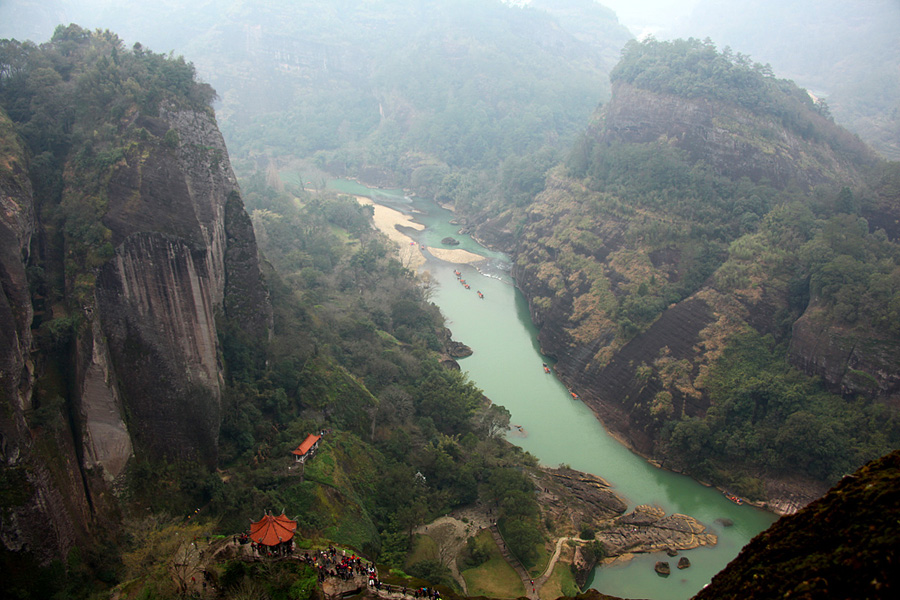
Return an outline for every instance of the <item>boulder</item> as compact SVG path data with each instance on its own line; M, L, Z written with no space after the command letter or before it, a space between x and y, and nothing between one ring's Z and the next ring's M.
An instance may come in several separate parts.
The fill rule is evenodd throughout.
M658 561L655 563L654 570L661 576L666 577L670 575L670 564L666 561Z
M456 246L460 244L460 242L454 238L449 236L442 239L441 243L445 245Z
M686 557L681 557L678 562L677 564L677 568L680 569L685 569L690 567L691 565L690 560Z

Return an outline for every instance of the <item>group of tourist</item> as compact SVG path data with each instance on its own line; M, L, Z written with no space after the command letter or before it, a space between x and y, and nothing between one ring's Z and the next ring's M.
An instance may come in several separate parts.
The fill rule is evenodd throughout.
M436 589L426 587L410 588L381 583L374 563L368 562L354 553L348 554L346 550L338 550L333 546L318 551L306 552L301 556L294 554L293 539L273 547L268 547L253 541L247 533L234 536L233 543L241 545L250 544L256 557L293 557L316 568L318 583L322 583L329 578L335 578L345 581L350 581L357 577L367 577L367 586L376 592L400 593L407 598L439 600L442 596Z
M354 554L348 556L345 551L339 552L332 546L314 553L311 555L307 551L300 560L316 567L319 581L323 581L328 577L334 577L344 580L350 580L357 576L369 576L370 580L377 575L374 565L370 563L365 563L362 558Z
M293 555L294 548L294 544L293 540L282 542L273 546L269 546L255 542L245 533L234 537L232 542L242 545L250 544L255 556L268 558L289 557Z

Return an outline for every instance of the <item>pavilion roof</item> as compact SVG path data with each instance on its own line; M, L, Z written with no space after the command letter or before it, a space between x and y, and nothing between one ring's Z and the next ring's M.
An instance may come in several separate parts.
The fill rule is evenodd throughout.
M250 525L250 538L255 542L268 546L273 546L292 539L294 533L297 528L297 522L289 519L283 514L279 516L274 516L267 514L258 521Z
M291 452L296 455L301 456L305 455L310 449L313 445L321 439L321 435L309 434L306 439L302 442L298 448Z

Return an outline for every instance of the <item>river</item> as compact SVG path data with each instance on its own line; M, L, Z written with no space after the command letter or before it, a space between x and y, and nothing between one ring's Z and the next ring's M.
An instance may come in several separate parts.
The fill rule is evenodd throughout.
M552 361L541 355L525 299L513 285L508 256L487 250L449 224L453 214L431 202L406 197L401 190L373 190L351 181L330 181L329 188L345 193L369 196L375 202L415 216L416 221L426 226L423 231L404 231L422 245L442 247L441 239L450 235L461 242L458 247L485 256L488 260L477 267L452 264L430 257L423 269L429 270L436 285L432 298L445 316L454 338L472 347L473 355L459 361L463 370L494 403L505 406L512 415L511 423L523 429L512 428L508 439L537 457L545 466L565 465L606 478L631 507L640 504L654 504L669 512L685 513L698 519L719 537L717 546L684 552L693 566L684 570L673 569L668 579L657 576L652 568L657 560L670 560L663 554L640 555L626 563L596 569L590 586L604 593L625 598L646 598L654 600L683 600L692 596L732 559L751 538L774 522L776 516L748 505L739 506L726 499L716 489L703 486L692 479L654 467L611 437L584 403L574 400L563 384L541 366ZM472 288L467 290L458 282L453 270L459 269ZM477 296L476 289L485 294L482 300ZM722 521L734 523L725 528Z

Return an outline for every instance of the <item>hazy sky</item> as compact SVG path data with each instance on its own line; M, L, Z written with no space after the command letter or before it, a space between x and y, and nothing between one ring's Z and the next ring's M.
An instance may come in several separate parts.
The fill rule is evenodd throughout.
M628 27L635 36L640 37L649 33L658 34L662 33L659 37L665 37L664 30L672 27L676 20L688 17L700 0L598 0L599 3L615 11L621 23Z

